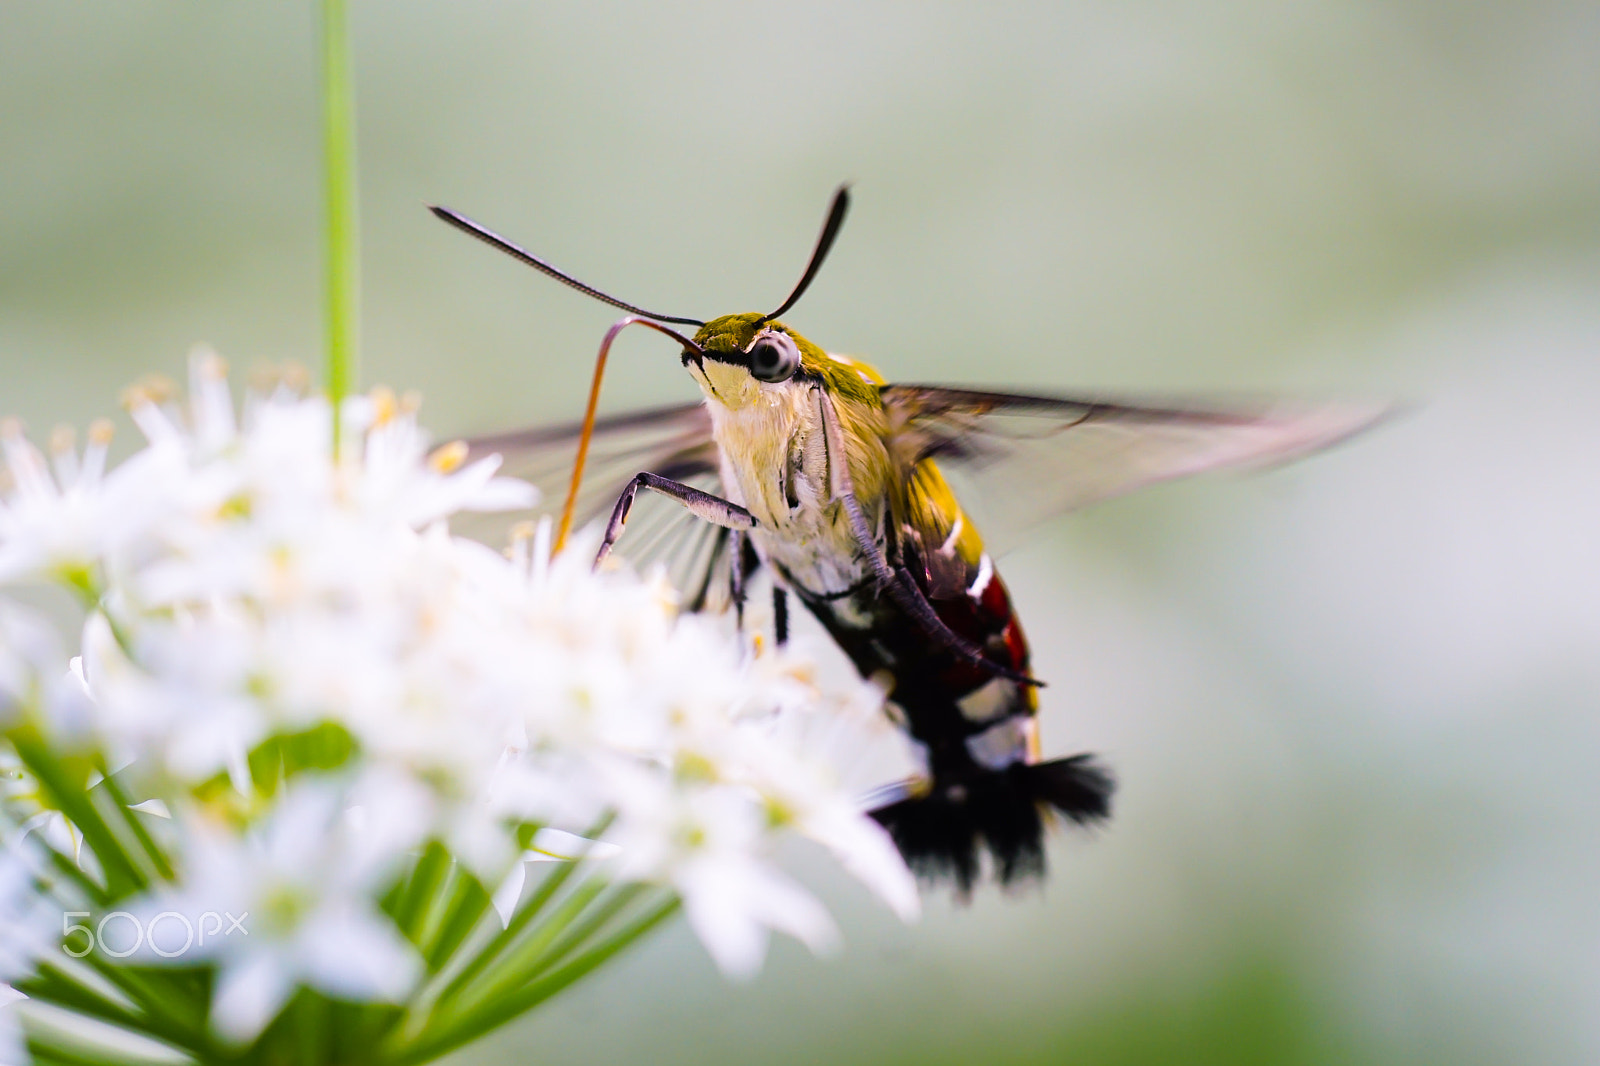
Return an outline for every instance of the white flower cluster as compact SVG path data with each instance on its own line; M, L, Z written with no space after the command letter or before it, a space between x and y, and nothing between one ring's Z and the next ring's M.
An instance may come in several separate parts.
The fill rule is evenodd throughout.
M716 963L733 975L754 971L775 928L820 949L835 933L821 905L772 864L774 841L791 830L822 843L905 918L918 908L914 883L884 832L862 813L837 757L894 740L875 689L853 680L823 692L807 659L789 652L754 653L714 620L676 614L671 588L621 571L591 573L594 543L581 540L551 559L544 529L524 532L504 554L449 533L445 520L458 511L518 509L532 503L530 486L495 476L497 458L462 466L463 448L445 446L430 455L412 403L379 392L346 404L343 456L334 461L328 404L284 387L248 396L240 427L219 360L197 356L184 410L149 391L133 393L130 410L148 446L107 470L108 427L95 426L83 453L59 438L48 461L10 424L0 428L11 485L0 497L0 587L41 580L73 591L88 610L80 654L68 672L45 629L0 595L0 729L36 729L54 749L91 753L122 785L175 871L130 905L134 913L248 912L257 917L248 937L212 939L202 950L219 971L211 1023L227 1039L250 1040L303 983L349 999L402 1000L419 974L416 952L379 908L377 896L427 841L439 842L507 908L516 902L528 839L542 852L605 851L612 879L671 885ZM13 942L5 897L15 878L0 860L0 945ZM0 951L0 982L26 973L24 962ZM14 823L49 815L7 804Z

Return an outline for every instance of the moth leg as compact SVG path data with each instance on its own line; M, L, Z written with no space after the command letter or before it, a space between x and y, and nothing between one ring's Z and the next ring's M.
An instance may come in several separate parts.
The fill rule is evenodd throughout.
M888 589L890 596L918 622L929 636L974 664L996 675L1024 685L1044 688L1043 682L988 658L981 648L957 634L946 626L909 571L898 565L894 570L895 579Z
M742 529L733 529L729 536L730 562L729 588L730 598L735 610L736 618L736 631L742 633L744 608L746 603L744 553L745 536Z
M647 472L641 472L632 479L617 501L595 560L596 568L604 560L621 534L636 495L640 488L646 488L675 500L697 517L735 531L747 530L757 525L756 519L745 509L729 501L675 481Z
M727 549L727 543L732 531L724 527L717 530L711 552L711 565L707 566L696 592L683 609L685 613L698 613L705 608L716 573L716 563Z
M900 607L908 613L931 638L968 661L994 674L1022 684L1043 687L1043 683L988 658L979 647L954 632L945 624L908 571L901 567L892 567L877 542L856 499L845 459L846 451L832 400L819 388L817 394L824 431L832 494L845 508L858 544L867 557L879 584Z
M788 599L786 590L780 586L774 585L773 591L774 637L777 646L782 647L787 643L789 634Z

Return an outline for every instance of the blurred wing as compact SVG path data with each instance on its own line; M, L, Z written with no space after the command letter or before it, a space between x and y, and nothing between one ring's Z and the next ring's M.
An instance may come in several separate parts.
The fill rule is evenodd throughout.
M711 437L710 417L701 402L614 415L596 422L575 512L574 529L608 516L630 479L646 470L721 496L717 449ZM638 495L616 552L642 571L659 560L690 609L720 605L719 594L726 590L726 531L693 518L680 506L651 492ZM558 518L567 494L582 422L576 422L552 427L537 427L469 440L470 458L499 453L504 461L500 473L532 482L541 493L534 512Z
M1012 547L1029 527L1051 517L1152 484L1222 467L1260 467L1282 462L1334 444L1380 419L1389 409L1380 405L1345 404L1143 405L1097 400L1006 394L918 385L883 386L891 452L907 472L923 459L934 458L943 471L981 497L977 517L992 552Z

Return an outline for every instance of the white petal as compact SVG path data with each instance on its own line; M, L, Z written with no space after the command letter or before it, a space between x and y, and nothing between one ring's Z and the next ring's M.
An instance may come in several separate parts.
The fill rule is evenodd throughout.
M29 1066L31 1059L27 1051L15 1004L26 999L25 995L0 982L0 1066Z
M172 816L168 807L164 801L158 798L130 805L129 809L152 815L159 818L170 820Z
M599 860L616 856L620 850L616 845L601 841L594 841L582 836L551 827L543 827L535 834L532 844L532 850L556 859L574 859L586 857L591 860Z
M347 842L343 859L353 884L365 888L372 887L392 871L407 852L420 844L433 822L435 815L433 797L427 788L415 779L392 768L380 768L365 775L351 791L350 800L357 805L346 810Z
M836 951L839 941L838 929L827 912L817 900L798 886L770 870L758 869L753 872L750 888L752 911L772 929L786 933L807 946L813 953L824 954Z
M238 954L224 955L212 1008L211 1027L229 1043L244 1044L254 1039L278 1013L287 1001L293 989L293 977L274 950L247 949Z
M331 912L308 922L299 939L307 982L333 996L360 1001L396 1002L403 1000L421 974L421 965L414 949L386 919L360 913Z
M767 944L767 930L744 908L739 887L713 873L704 877L691 877L679 880L686 915L693 930L724 975L737 979L748 979L758 972L764 960Z
M827 846L844 868L873 890L904 922L916 921L921 914L920 898L915 880L886 831L862 814L829 812L831 814L801 823L802 831Z
M526 862L528 856L524 855L523 859L515 863L491 897L492 904L499 916L503 927L508 927L512 916L520 899L527 878Z

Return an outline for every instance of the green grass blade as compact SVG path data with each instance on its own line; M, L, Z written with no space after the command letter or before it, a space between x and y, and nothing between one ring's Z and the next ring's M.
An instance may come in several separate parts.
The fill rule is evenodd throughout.
M321 48L326 234L326 391L333 410L334 455L338 456L341 438L340 405L359 380L359 248L355 130L355 106L345 0L321 0Z

